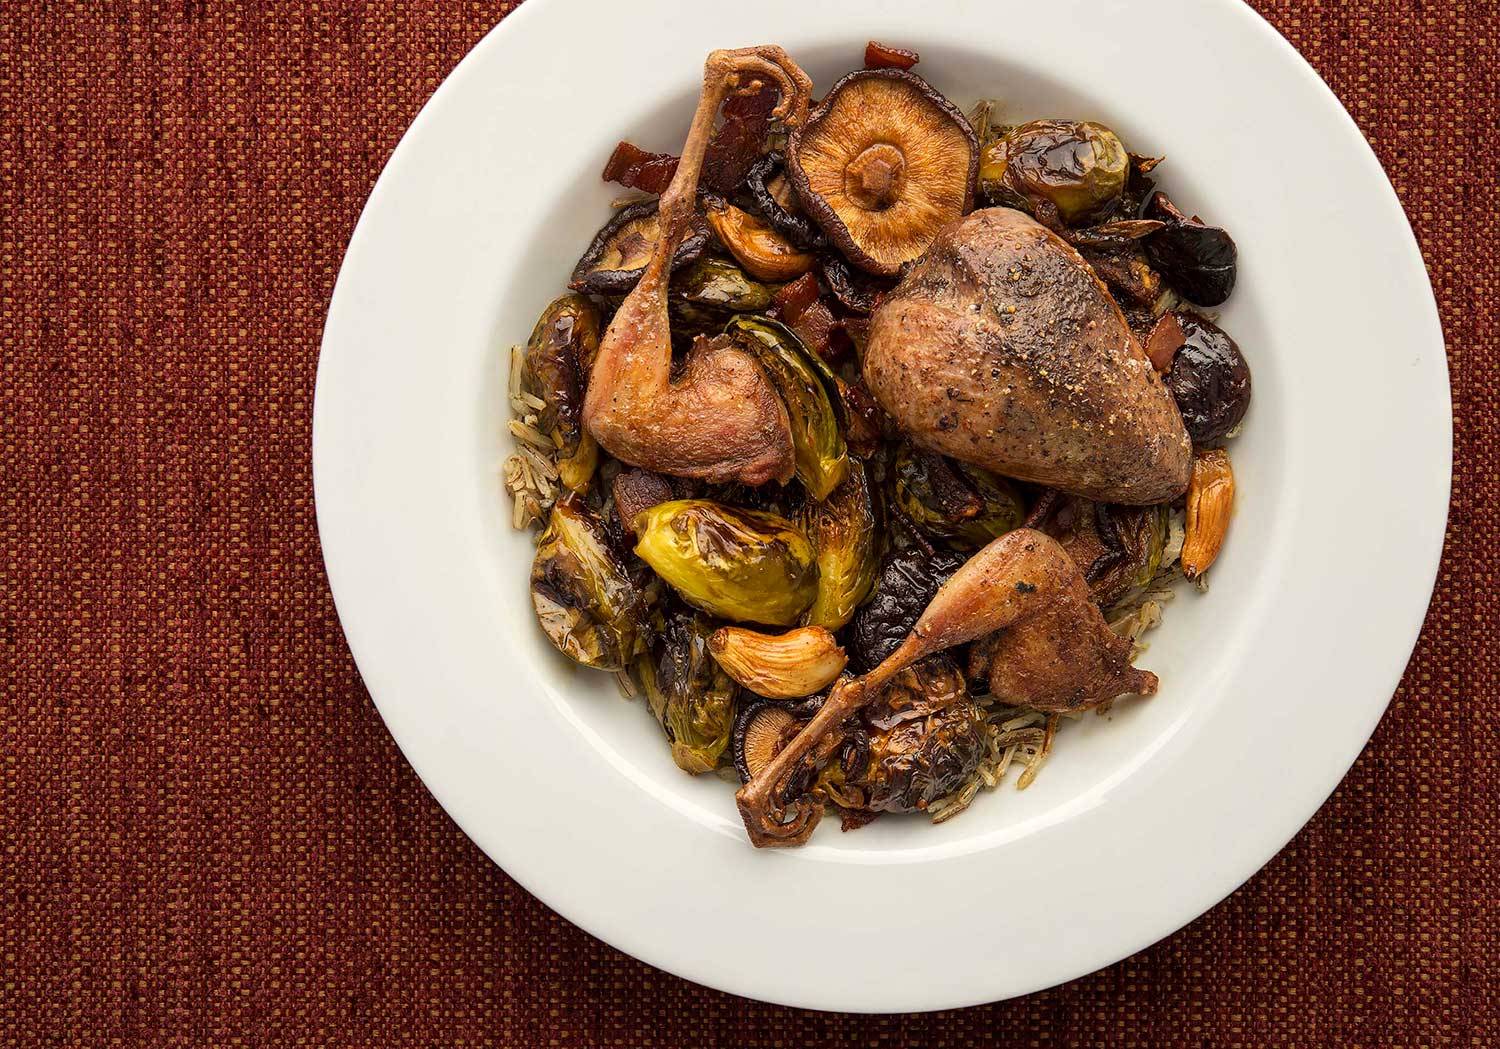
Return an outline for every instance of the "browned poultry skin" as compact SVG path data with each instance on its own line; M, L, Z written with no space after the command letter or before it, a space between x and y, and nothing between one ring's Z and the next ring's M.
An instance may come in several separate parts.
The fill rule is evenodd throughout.
M724 340L701 340L693 346L679 375L674 380L667 302L670 261L692 218L703 159L719 105L730 93L757 90L769 80L783 92L779 108L791 124L805 117L811 82L780 48L767 46L711 53L705 65L704 86L676 174L659 202L661 236L641 279L622 304L601 340L584 403L583 423L600 445L619 460L662 473L717 482L738 481L751 485L791 479L795 465L789 419L779 396L752 356Z
M867 385L908 436L922 446L999 473L1105 502L1145 505L1181 496L1189 481L1192 448L1178 409L1108 292L1071 245L1019 210L993 208L977 211L948 226L873 315L863 371Z
M778 797L788 773L827 735L880 694L882 686L907 667L935 653L978 639L995 657L985 666L997 695L1052 711L1093 706L1126 693L1154 694L1158 683L1156 675L1130 667L1130 643L1111 632L1094 602L1082 573L1054 538L1023 527L998 538L979 551L941 587L905 641L876 668L863 676L839 681L818 713L783 750L737 793L737 802L751 842L759 846L799 845L806 841L821 816L821 807L798 798L787 805Z

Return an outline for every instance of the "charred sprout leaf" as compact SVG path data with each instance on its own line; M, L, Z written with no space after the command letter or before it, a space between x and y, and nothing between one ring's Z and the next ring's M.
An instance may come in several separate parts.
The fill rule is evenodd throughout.
M873 597L856 611L852 624L852 633L846 646L854 671L863 672L873 668L901 644L942 584L965 563L965 557L946 550L926 551L917 546L889 552L882 565Z
M689 604L725 620L792 626L817 595L817 567L812 547L805 535L788 520L777 515L725 506L708 500L677 500L656 505L638 515L634 523L638 541L634 551Z
M623 139L618 144L606 164L602 176L604 180L652 194L661 194L670 183L676 171L680 158L672 154L648 152Z
M977 467L904 444L898 452L893 465L897 503L907 518L927 535L964 549L975 549L1019 526L1026 515L1021 495L1009 482Z
M1221 440L1238 426L1248 409L1252 390L1251 376L1248 365L1234 340L1220 328L1195 313L1178 312L1177 317L1184 339L1172 360L1166 383L1177 402L1187 430L1195 445L1209 445Z
M1118 137L1107 126L1091 121L1038 120L1019 125L985 147L979 169L980 189L993 202L1019 206L1035 212L1042 204L1053 206L1063 222L1072 225L1109 211L1120 198L1125 187L1129 158Z
M1108 607L1133 589L1149 582L1160 566L1168 532L1169 508L1165 505L1142 507L1107 505L1100 504L1078 497L1065 497L1041 529L1054 537L1084 573L1097 604Z
M806 351L796 336L785 326L766 317L738 316L730 321L724 332L755 352L781 394L791 420L797 476L814 500L821 501L848 476L849 462L841 424L842 403L834 377L821 360Z
M1151 262L1183 297L1196 304L1207 307L1220 305L1230 297L1237 279L1237 246L1225 230L1185 218L1165 194L1156 191L1147 202L1145 212L1146 218L1166 221L1166 226L1144 240L1146 253Z
M597 462L597 445L582 427L582 406L588 371L599 344L601 321L598 309L584 296L570 293L557 298L546 308L534 328L527 345L526 364L528 382L546 403L538 414L538 428L558 443L558 472L565 486L578 492L586 489Z
M575 267L569 286L574 290L596 295L622 295L631 290L638 281L653 251L661 231L656 200L647 200L621 209L597 234ZM673 256L673 270L702 255L712 236L700 217L694 223Z
M846 780L863 791L865 807L875 811L906 812L925 810L935 801L959 789L973 775L988 746L980 710L969 697L962 674L946 657L938 654L900 672L861 715L869 737L868 762Z
M649 705L671 743L673 761L685 771L696 775L716 769L726 748L734 722L737 686L710 655L707 640L713 629L705 617L695 614L670 618L657 659L643 659L635 666Z
M817 226L799 209L795 210L795 196L784 192L790 198L784 201L776 192L776 188L789 189L784 179L776 180L776 176L784 170L784 155L776 150L763 156L752 165L746 176L746 187L760 214L778 233L798 248L811 249L820 246L825 240Z
M804 505L800 521L814 547L819 571L817 596L803 617L804 623L837 630L850 621L855 611L871 594L878 568L877 521L864 465L852 460L848 479L820 503L810 502Z
M703 258L686 265L672 275L668 300L672 334L705 334L719 329L732 314L762 312L771 304L772 292L767 286L752 279L734 263L723 259Z
M612 552L599 518L576 495L568 494L558 500L541 535L531 574L533 605L543 630L558 650L581 664L603 670L621 670L642 650L646 609L642 598L618 557Z
M979 149L973 130L961 112L916 74L895 68L855 71L836 82L802 127L794 129L788 149L788 171L802 205L853 264L874 273L895 274L902 264L920 256L943 226L965 213L971 204Z

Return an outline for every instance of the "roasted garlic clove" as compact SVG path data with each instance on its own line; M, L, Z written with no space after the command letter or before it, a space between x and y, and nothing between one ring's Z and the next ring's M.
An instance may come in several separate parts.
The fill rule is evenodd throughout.
M1229 525L1232 512L1235 484L1229 456L1224 449L1206 449L1196 452L1186 503L1186 534L1181 556L1183 575L1190 580L1196 580L1212 565L1220 550Z
M813 695L832 683L847 664L847 656L829 631L822 627L808 625L779 635L770 635L738 627L722 627L709 638L709 650L724 671L743 687L768 698L789 699Z

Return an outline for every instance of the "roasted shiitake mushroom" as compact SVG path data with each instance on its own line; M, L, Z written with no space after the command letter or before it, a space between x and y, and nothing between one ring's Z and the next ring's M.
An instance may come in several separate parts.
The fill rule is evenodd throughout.
M1226 332L1199 315L1183 311L1176 315L1184 340L1174 355L1165 383L1176 400L1188 433L1195 445L1204 446L1221 440L1239 425L1248 409L1252 391L1250 370L1236 343Z
M1145 218L1163 221L1165 227L1144 239L1145 251L1153 266L1162 272L1173 287L1186 299L1200 306L1209 307L1220 305L1230 297L1237 279L1237 246L1227 231L1184 216L1164 193L1157 191L1147 201L1144 211Z
M850 467L843 431L843 404L833 375L821 359L807 351L795 334L786 326L765 316L735 316L724 329L726 335L753 352L772 380L786 408L791 425L796 475L814 501L821 501L845 479Z
M655 248L661 232L657 201L646 200L621 208L597 234L575 266L569 286L576 291L600 295L621 295L630 291L638 282ZM701 256L711 240L711 234L701 215L693 214L688 229L672 256L671 268L675 269Z
M1007 481L976 466L964 463L903 443L892 464L896 502L907 519L929 537L944 541L961 549L976 549L1020 525L1026 513L1020 493Z
M537 427L558 444L557 468L564 487L577 491L586 490L598 460L598 445L582 426L582 408L587 374L598 348L601 326L599 309L584 296L570 293L556 298L541 314L526 345L526 384L546 402L538 413Z
M988 746L980 708L970 699L962 674L947 657L937 654L899 672L882 688L860 716L868 737L867 761L844 777L847 785L863 792L863 807L874 812L923 812L935 801L960 789L975 771Z
M850 621L856 610L868 597L873 589L879 564L879 539L875 510L865 466L852 458L848 478L821 502L809 501L802 508L798 519L814 548L818 570L817 596L802 618L805 624L837 630Z
M817 565L810 542L792 522L776 514L736 508L700 498L661 503L639 514L633 522L638 541L634 551L689 604L725 620L788 626L795 624L817 594Z
M805 722L798 719L787 705L771 702L757 702L744 708L737 717L732 732L734 763L743 783L748 782L770 762L788 741L794 737Z
M802 127L793 131L788 147L788 173L804 209L853 263L874 273L891 274L923 252L943 226L969 209L978 161L978 143L964 115L920 76L897 68L855 71L836 82Z
M746 176L745 187L761 217L778 233L793 245L802 249L815 249L827 242L821 232L802 210L785 172L785 155L780 151L773 150L765 154L751 166Z
M1016 126L986 145L980 162L978 178L981 191L991 202L1021 207L1034 212L1045 223L1050 209L1063 224L1077 224L1111 209L1125 188L1129 160L1126 150L1114 132L1102 124L1091 121L1036 120Z
M651 710L669 739L675 764L693 775L713 770L727 747L734 721L738 687L709 654L708 641L712 626L702 615L690 614L669 617L658 657L637 662L636 671Z
M598 516L574 493L565 493L554 505L536 551L530 579L534 610L544 633L561 652L583 665L613 671L625 668L643 648L646 610L641 594L610 545Z

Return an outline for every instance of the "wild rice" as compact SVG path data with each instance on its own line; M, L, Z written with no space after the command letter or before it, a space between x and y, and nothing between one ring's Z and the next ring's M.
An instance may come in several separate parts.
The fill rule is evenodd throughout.
M555 443L532 424L522 420L512 419L508 423L509 432L518 439L538 449L550 452L555 448Z

